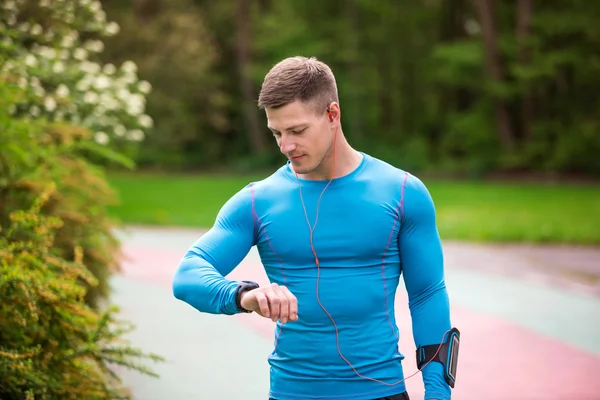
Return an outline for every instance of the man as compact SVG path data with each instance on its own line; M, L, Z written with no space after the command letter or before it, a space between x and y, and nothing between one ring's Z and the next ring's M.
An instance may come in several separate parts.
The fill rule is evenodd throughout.
M403 274L413 325L413 336L417 346L427 346L427 361L436 353L442 361L450 353L440 346L447 341L450 328L449 303L444 276L442 248L436 225L434 205L426 187L418 178L351 147L345 138L341 126L341 112L334 75L328 66L314 58L292 57L279 62L266 74L259 97L259 107L265 110L268 124L281 151L289 160L273 174L240 190L221 209L212 228L195 243L181 261L173 281L174 296L202 312L228 315L250 311L276 322L273 351L270 355L270 398L278 400L321 399L367 400L380 399L409 400L404 383L403 356L398 349L399 332L395 322L394 301L399 278ZM256 245L271 284L262 288L250 281L238 282L225 278ZM426 399L449 399L451 392L443 363L433 360L422 368Z

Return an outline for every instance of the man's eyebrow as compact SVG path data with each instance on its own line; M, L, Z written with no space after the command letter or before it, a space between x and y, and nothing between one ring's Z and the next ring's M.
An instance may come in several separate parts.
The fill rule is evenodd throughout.
M287 128L284 130L291 130L307 125L307 123L300 123L302 124L297 124L293 126ZM268 129L275 133L280 131L274 129L269 126L268 125Z

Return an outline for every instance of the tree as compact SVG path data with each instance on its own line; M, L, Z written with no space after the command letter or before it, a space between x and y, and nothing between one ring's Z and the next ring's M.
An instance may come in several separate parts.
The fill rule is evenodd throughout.
M475 4L482 27L485 55L486 67L488 74L492 81L494 97L493 100L496 120L501 141L507 148L513 148L515 143L514 135L511 124L509 111L507 105L503 99L496 93L501 89L504 82L504 76L497 42L498 36L496 25L494 9L491 0L475 0Z
M250 25L252 20L249 16L252 5L252 0L236 0L236 12L235 16L236 26L236 63L238 71L241 90L241 94L242 106L245 124L251 149L255 155L261 155L266 149L265 137L262 133L256 107L256 99L257 95L251 75L252 49L251 45L252 41L252 30Z

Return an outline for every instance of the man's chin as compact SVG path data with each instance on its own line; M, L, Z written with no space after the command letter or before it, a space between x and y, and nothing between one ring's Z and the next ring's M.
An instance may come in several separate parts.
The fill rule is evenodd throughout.
M313 170L305 167L302 167L294 166L293 169L294 170L296 174L303 175L310 173Z
M308 166L304 163L296 163L292 162L292 167L296 174L304 175L313 172L315 169L315 167L311 165L312 166Z

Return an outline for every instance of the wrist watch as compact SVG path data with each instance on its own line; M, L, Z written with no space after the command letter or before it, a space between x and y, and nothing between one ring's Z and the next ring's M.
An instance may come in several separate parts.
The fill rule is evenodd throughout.
M241 293L258 288L259 284L255 282L251 281L241 281L238 285L236 290L235 299L235 304L237 308L240 312L247 313L251 313L252 311L244 309L241 305Z

